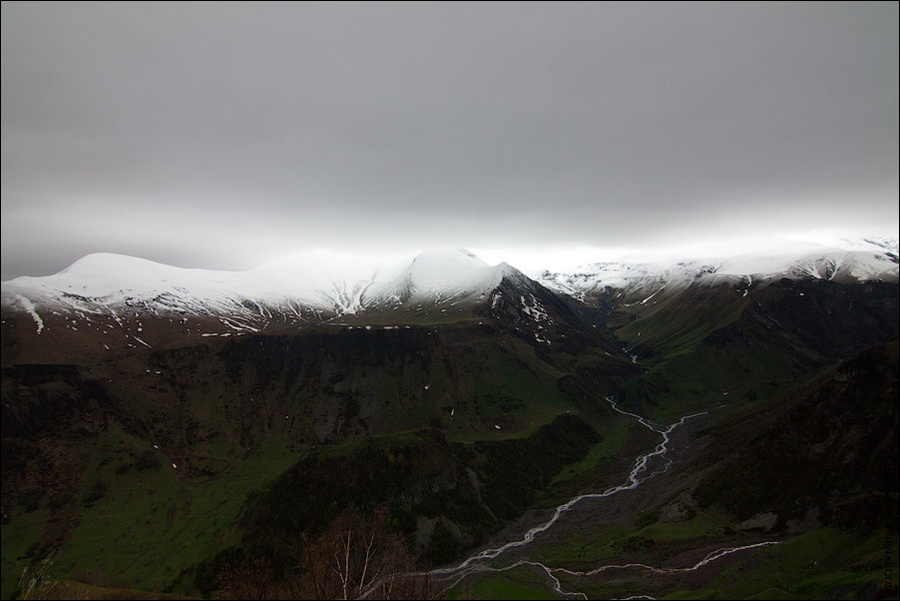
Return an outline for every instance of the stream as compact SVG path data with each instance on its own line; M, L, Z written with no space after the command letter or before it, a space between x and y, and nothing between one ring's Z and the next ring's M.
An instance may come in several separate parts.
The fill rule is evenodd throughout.
M444 583L446 589L452 588L473 574L488 572L501 572L525 565L543 570L549 578L557 594L564 598L588 599L584 592L564 591L556 574L566 574L572 576L592 576L606 571L619 570L639 570L659 574L674 574L695 571L724 556L748 549L778 544L776 540L747 545L721 548L712 552L692 566L680 568L663 568L637 563L601 566L589 571L574 571L559 567L551 567L532 560L518 560L500 568L488 564L508 551L529 545L537 536L553 527L560 517L585 500L607 498L638 487L643 482L667 471L673 461L666 456L669 451L670 435L687 421L705 415L706 412L696 413L682 417L679 421L665 427L654 424L642 416L626 411L617 406L611 397L605 398L615 411L635 419L642 425L661 435L661 440L654 449L637 457L626 480L622 483L599 492L579 495L557 507L549 519L527 530L521 538L496 547L483 549L455 565L430 571L426 573Z

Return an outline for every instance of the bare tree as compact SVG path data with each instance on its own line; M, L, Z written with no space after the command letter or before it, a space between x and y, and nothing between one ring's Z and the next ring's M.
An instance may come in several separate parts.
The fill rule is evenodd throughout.
M57 583L50 580L49 571L53 564L53 556L56 551L52 551L49 555L40 561L36 567L30 569L26 566L23 570L19 578L18 587L18 593L22 599L47 599L53 592Z
M354 508L350 508L339 515L319 538L307 545L302 560L302 578L305 594L315 599L409 599L436 598L436 588L427 576L415 573L413 559L406 550L401 536L389 527L386 512L378 511L369 519Z

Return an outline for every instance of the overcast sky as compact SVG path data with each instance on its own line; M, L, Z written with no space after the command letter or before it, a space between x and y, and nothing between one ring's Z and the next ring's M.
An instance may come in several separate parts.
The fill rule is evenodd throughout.
M186 267L244 270L281 253L320 247L370 253L409 252L431 247L464 247L488 254L584 248L670 248L695 239L740 239L763 234L830 230L898 236L898 3L881 3L458 3L188 4L2 2L2 278L55 273L89 252L117 252Z

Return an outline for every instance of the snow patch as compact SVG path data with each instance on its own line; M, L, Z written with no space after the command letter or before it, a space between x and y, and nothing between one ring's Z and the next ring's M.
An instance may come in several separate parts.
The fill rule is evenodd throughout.
M37 327L37 334L41 334L44 327L43 321L36 311L35 304L23 296L18 296L17 298L19 302L31 316L36 323Z

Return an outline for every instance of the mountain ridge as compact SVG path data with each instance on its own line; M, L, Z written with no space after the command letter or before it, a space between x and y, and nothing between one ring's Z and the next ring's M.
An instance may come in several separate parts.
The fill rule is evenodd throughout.
M627 260L586 263L579 269L555 272L545 269L527 274L504 261L492 266L468 250L428 250L403 263L396 261L362 267L347 260L329 265L319 265L314 257L289 263L271 262L247 271L222 271L176 267L125 255L98 253L85 256L56 274L42 277L23 276L2 283L3 306L23 305L23 298L34 304L56 304L84 310L92 304L112 306L156 299L160 309L180 300L184 309L202 314L210 311L235 310L234 302L250 301L275 305L293 305L337 315L361 312L370 306L401 305L412 300L469 296L496 288L504 276L527 277L555 291L576 298L607 288L645 290L661 283L687 285L694 283L716 284L724 280L747 280L779 277L821 279L848 282L876 280L897 282L899 260L896 242L865 241L854 249L826 247L787 254L762 251L715 259L692 259L663 262L631 261Z
M572 273L543 273L531 276L503 261L493 266L463 248L427 250L410 260L351 262L344 258L336 261L289 258L239 272L179 268L129 256L106 253L89 254L53 276L18 278L2 283L3 326L16 329L4 345L6 356L19 344L39 349L40 361L51 360L53 346L80 347L83 354L108 356L142 347L177 346L208 337L228 337L308 327L312 324L346 324L385 327L465 319L500 319L539 344L569 344L605 320L611 310L658 303L695 285L707 287L727 285L743 296L763 282L782 278L843 283L866 281L898 282L897 245L863 242L863 249L826 249L794 255L765 253L718 262L686 261L664 264L618 262L593 264ZM43 344L29 338L44 338Z

